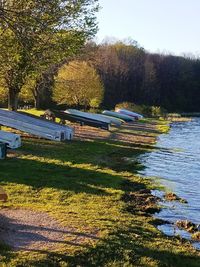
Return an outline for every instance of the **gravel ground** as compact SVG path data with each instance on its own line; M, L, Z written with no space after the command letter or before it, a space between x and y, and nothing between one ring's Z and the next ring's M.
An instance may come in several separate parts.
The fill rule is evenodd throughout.
M69 228L61 226L58 221L50 217L47 213L43 212L39 212L30 210L20 209L0 209L0 240L1 240L15 250L24 250L28 251L32 250L37 251L44 251L46 250L51 251L55 251L60 250L67 245L80 246L85 245L89 241L93 239L97 239L96 235L80 233L76 232Z

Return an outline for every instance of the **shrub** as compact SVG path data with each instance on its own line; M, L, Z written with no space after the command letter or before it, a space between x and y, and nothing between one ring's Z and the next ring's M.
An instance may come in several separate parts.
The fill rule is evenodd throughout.
M157 117L164 116L166 114L166 110L165 110L159 106L155 106L139 105L129 102L123 102L118 104L115 106L115 110L117 108L122 108L127 109L134 112L139 113L145 116L150 117Z

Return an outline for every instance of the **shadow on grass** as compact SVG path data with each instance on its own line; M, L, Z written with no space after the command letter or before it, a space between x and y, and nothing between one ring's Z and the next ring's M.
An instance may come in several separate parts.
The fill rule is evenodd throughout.
M99 167L108 167L116 171L129 171L135 173L141 166L138 162L132 163L134 162L126 162L122 159L125 157L136 158L141 154L153 149L153 146L149 145L133 145L108 141L97 141L93 142L85 141L76 141L68 143L58 143L41 140L37 140L37 145L36 147L32 139L28 140L25 140L25 146L22 148L25 153L57 160L70 162L73 164L91 164L96 165Z
M187 255L187 252L173 251L173 242L176 242L176 238L171 239L171 252L169 247L165 250L164 245L160 248L154 244L156 242L155 237L152 232L139 225L136 225L127 231L120 230L112 234L105 240L99 243L96 248L91 248L81 255L68 259L69 266L108 266L154 266L153 263L155 266L170 267L190 267L196 267L200 266L200 257L196 255ZM144 240L151 244L146 247L144 245ZM141 232L143 240L140 238Z
M196 256L187 256L187 254L179 251L173 251L173 245L165 250L164 245L159 249L156 248L155 242L157 235L135 220L133 227L128 227L129 231L125 231L123 227L110 234L108 238L100 241L96 247L85 248L83 253L72 256L69 256L63 253L49 253L40 250L35 252L46 255L46 259L37 259L27 260L24 265L20 263L20 266L105 266L153 266L152 263L156 262L157 266L184 267L188 266L195 267L200 266L200 258ZM29 185L36 189L45 188L53 188L65 190L69 190L75 193L85 192L90 194L105 195L109 194L104 188L118 189L122 189L122 182L126 180L123 176L106 173L102 173L97 170L82 169L83 168L58 165L51 163L27 159L16 158L2 161L0 172L1 181L4 183L9 183L7 182ZM22 152L46 158L72 162L74 164L96 164L101 167L105 167L106 163L98 159L108 155L108 161L110 156L110 161L106 164L117 170L111 161L116 161L115 156L119 156L139 155L147 150L143 147L138 149L138 146L121 146L107 142L73 142L65 144L55 143L42 140L37 141L37 147L32 140L27 140ZM131 191L145 188L145 185L141 183L124 183L125 191L129 191L131 186ZM5 258L12 258L12 253L8 254L9 253L6 249L2 249L2 255L9 255ZM141 264L140 259L146 257L149 262L145 264ZM145 246L145 242L153 244L151 245ZM174 245L175 250L178 245ZM166 238L162 241L165 243Z
M92 170L74 167L64 166L51 163L42 162L35 160L23 159L17 158L19 159L9 159L1 163L0 173L1 183L13 183L22 184L26 185L31 186L36 189L47 188L52 188L64 190L69 191L76 193L81 193L83 192L91 194L104 195L109 195L109 193L103 188L120 189L120 186L122 178L121 176L98 172L98 170Z
M164 245L160 248L156 248L155 241L155 237L152 232L144 228L140 225L136 225L127 231L120 229L115 232L110 234L108 238L99 242L96 247L90 247L78 255L70 256L63 253L48 253L45 251L39 250L34 251L44 255L47 258L40 260L30 260L25 263L29 265L19 265L22 266L53 266L57 267L62 266L95 266L101 267L108 266L145 266L180 267L196 267L200 266L200 257L196 255L187 255L187 252L173 251L173 244L177 239L171 239L171 250L165 250ZM144 240L148 241L148 248L143 245ZM140 237L141 231L142 233L143 241Z

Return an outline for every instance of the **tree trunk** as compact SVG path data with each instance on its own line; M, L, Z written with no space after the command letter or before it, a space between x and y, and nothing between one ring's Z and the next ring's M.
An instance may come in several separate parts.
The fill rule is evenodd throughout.
M9 88L8 97L8 109L12 111L16 111L18 107L18 94L20 93L16 92L17 91L12 88Z
M34 105L35 109L41 109L41 104L40 97L39 93L35 92L34 97Z

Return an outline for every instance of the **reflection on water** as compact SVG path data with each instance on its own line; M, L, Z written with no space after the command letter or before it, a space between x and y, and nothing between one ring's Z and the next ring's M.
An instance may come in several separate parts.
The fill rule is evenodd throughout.
M196 118L190 122L177 123L173 123L170 132L167 134L161 135L158 140L157 147L153 152L145 154L140 158L146 168L139 173L143 175L148 176L158 177L161 184L167 187L168 191L174 192L180 197L187 200L189 204L182 204L174 201L172 202L164 202L164 207L160 213L156 215L159 218L173 222L180 220L189 220L196 224L200 224L200 118ZM183 231L176 229L171 225L164 225L159 228L168 235L173 235L174 231L178 234L189 239L189 235ZM195 244L196 247L200 248L200 244ZM159 194L158 192L154 192L155 194Z

